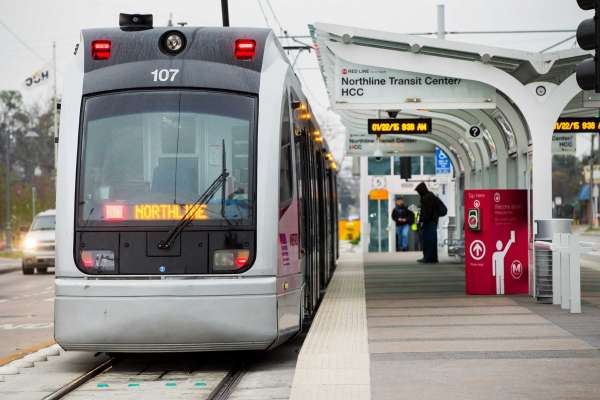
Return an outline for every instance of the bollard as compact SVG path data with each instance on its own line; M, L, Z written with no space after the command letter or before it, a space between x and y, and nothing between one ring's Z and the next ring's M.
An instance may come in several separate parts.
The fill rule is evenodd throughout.
M569 253L570 263L569 267L570 273L570 313L581 313L581 274L580 251L580 238L576 235L569 235Z
M560 261L561 253L561 233L554 233L552 241L553 244L552 249L552 283L553 299L552 304L557 305L561 304L561 293L560 289L561 265Z
M565 310L570 309L570 264L570 257L568 251L569 234L561 233L560 244L560 253L561 275L561 283L560 281L561 289L561 308Z

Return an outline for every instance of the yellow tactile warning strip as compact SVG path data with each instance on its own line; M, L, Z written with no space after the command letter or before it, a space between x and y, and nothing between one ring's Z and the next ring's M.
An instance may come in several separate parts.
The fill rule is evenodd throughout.
M345 255L338 261L338 266L300 352L293 381L290 400L317 400L321 399L370 400L370 368L363 266L361 256Z
M52 345L56 343L53 339L48 341L42 342L32 346L23 349L3 358L0 358L0 367L13 361L21 358L29 354L37 351Z

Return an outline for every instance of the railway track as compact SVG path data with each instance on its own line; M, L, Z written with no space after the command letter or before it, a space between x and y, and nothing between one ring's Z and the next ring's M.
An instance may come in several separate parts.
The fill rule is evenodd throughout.
M41 400L89 400L110 398L114 400L136 398L157 398L180 399L228 400L247 370L247 364L236 360L212 359L199 360L200 357L210 358L204 355L165 355L161 356L138 356L130 358L111 357L45 397Z

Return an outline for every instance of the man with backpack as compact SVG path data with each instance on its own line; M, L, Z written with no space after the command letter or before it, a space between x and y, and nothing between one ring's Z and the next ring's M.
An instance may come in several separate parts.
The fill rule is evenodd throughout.
M438 263L437 244L437 227L439 218L447 214L447 209L443 202L435 195L429 191L425 183L421 182L416 186L415 190L420 196L421 207L419 221L421 227L422 237L423 258L417 260L422 263Z

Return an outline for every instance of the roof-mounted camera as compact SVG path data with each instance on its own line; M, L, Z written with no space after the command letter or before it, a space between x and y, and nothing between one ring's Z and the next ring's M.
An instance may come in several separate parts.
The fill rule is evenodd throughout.
M152 29L153 27L153 14L131 14L119 13L119 25L122 31L138 31Z

